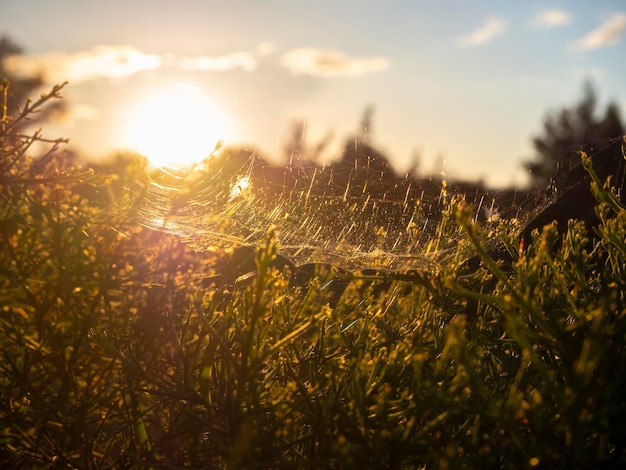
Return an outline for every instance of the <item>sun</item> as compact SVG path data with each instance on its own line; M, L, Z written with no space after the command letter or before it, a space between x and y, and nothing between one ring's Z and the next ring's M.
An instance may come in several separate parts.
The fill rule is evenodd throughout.
M137 101L129 111L121 136L122 146L145 156L152 166L181 168L189 167L210 155L220 140L229 140L232 136L232 126L230 117L213 102L202 88L194 84L184 82L170 85L153 91Z

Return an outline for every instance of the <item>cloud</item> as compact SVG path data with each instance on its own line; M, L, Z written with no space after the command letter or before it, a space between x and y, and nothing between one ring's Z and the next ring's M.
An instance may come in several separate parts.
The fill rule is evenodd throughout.
M257 66L257 62L253 56L247 52L235 52L230 54L212 57L208 56L184 57L179 59L178 63L181 68L188 71L226 71L238 68L248 72L254 71Z
M575 44L575 50L588 50L597 49L609 45L614 45L618 43L621 37L626 31L626 13L616 13L597 28L586 35Z
M33 56L15 55L6 58L4 65L8 71L20 76L33 76L42 75L47 82L58 83L68 80L74 83L102 78L120 78L129 76L143 71L156 69L162 65L162 60L158 55L146 54L135 48L128 46L96 46L90 50L73 53L62 52L58 51Z
M485 44L489 42L504 31L507 25L505 20L495 17L491 17L486 20L484 25L480 28L467 35L459 37L458 42L459 46L464 47L471 47Z
M556 27L563 26L570 23L572 18L570 14L566 11L557 9L550 9L539 12L533 23L546 27Z
M227 55L186 57L178 58L166 55L147 54L131 46L97 46L89 50L72 53L56 51L38 55L14 55L5 59L4 65L9 72L19 76L41 76L49 83L59 83L65 81L76 83L103 78L124 78L145 71L157 69L163 66L177 66L188 71L225 71L239 68L249 72L255 70L258 63L252 54L245 52L235 52Z
M335 50L326 50L315 48L296 48L285 53L281 58L281 62L293 75L310 75L326 77L337 76L359 76L379 72L386 69L389 64L388 58L382 57L350 58L342 52Z

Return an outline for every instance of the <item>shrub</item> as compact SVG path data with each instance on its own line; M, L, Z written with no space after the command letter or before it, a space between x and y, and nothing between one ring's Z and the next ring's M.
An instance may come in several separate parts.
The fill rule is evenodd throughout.
M1 137L0 276L0 411L0 460L5 467L100 468L431 468L621 467L626 463L623 441L626 419L624 368L626 217L610 191L594 180L600 219L598 238L589 252L588 235L580 224L571 224L560 249L552 250L555 229L544 230L507 270L489 257L483 233L466 206L454 202L444 217L434 247L445 243L452 232L466 235L448 261L430 271L396 277L387 293L375 299L354 280L334 309L318 293L324 288L316 280L295 290L270 262L281 246L271 228L257 250L255 277L228 289L215 281L216 254L194 252L175 237L143 228L132 220L131 200L105 204L86 199L78 189L88 180L97 186L111 176L88 172L53 159L28 160L24 154L31 139L11 132L11 119L4 118ZM468 250L482 256L482 266L466 281L458 266ZM507 247L516 246L516 235L507 227L498 233ZM476 303L476 316L467 316L469 302ZM40 104L59 95L56 88Z

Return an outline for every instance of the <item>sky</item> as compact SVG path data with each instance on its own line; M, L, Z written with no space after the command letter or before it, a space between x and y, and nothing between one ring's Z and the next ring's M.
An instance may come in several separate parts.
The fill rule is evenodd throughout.
M4 66L17 75L43 74L49 85L69 81L63 93L68 110L62 122L44 129L49 137L67 137L83 153L97 159L122 149L170 156L172 162L185 160L193 154L208 154L219 138L229 145L244 144L273 159L282 156L295 120L305 119L308 140L313 144L329 136L337 148L358 131L364 110L374 109L370 134L373 144L387 155L401 172L415 165L421 174L442 172L451 178L482 180L493 187L527 184L528 178L522 163L534 156L531 139L540 132L546 114L580 100L585 79L593 80L602 106L615 100L626 119L626 2L622 0L576 1L529 1L323 0L300 2L293 0L180 0L175 2L155 0L0 0L0 32L21 46L24 54L8 59Z

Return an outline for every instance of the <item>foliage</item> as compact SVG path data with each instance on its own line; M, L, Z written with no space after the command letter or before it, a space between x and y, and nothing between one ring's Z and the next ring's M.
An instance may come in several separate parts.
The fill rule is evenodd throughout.
M621 467L626 463L624 440L626 413L625 388L626 280L626 215L609 190L593 181L601 223L591 251L582 225L572 223L560 249L552 249L556 230L546 229L508 269L490 258L484 242L489 237L476 222L470 208L457 201L448 206L431 247L435 251L462 232L466 240L436 270L397 276L387 292L374 298L364 279L355 278L336 307L331 308L322 294L326 286L316 281L295 290L271 264L281 244L271 227L256 252L256 275L249 281L223 286L213 272L221 253L193 252L177 238L137 226L127 208L138 202L121 192L114 198L95 201L84 196L84 183L105 187L107 174L87 172L51 158L29 161L22 150L30 141L10 131L17 116L3 120L1 147L0 254L0 462L7 468L441 468ZM482 267L469 276L459 270L468 249L482 256ZM506 226L496 232L508 248L516 245L516 235ZM470 316L470 302L475 302L476 312ZM57 88L42 103L58 95Z
M12 109L16 109L20 106L32 95L42 89L44 85L44 77L40 75L28 76L19 76L13 73L7 67L7 61L13 56L17 56L23 53L22 48L6 36L0 36L0 79L8 79L11 84L10 88L4 87L5 96L3 101ZM54 102L49 102L46 107L39 110L37 114L31 113L28 116L28 120L22 120L17 124L21 127L33 127L33 125L42 123L55 116L57 116L64 111L63 101L58 101Z
M597 96L590 81L584 84L584 94L580 102L571 107L567 107L548 115L544 122L543 132L532 140L538 155L535 160L526 162L525 166L529 171L532 180L532 184L536 187L545 188L553 181L560 183L565 174L579 161L578 154L579 150L589 151L592 145L603 140L623 136L626 132L626 127L621 118L618 104L614 102L608 104L602 116L597 116Z

